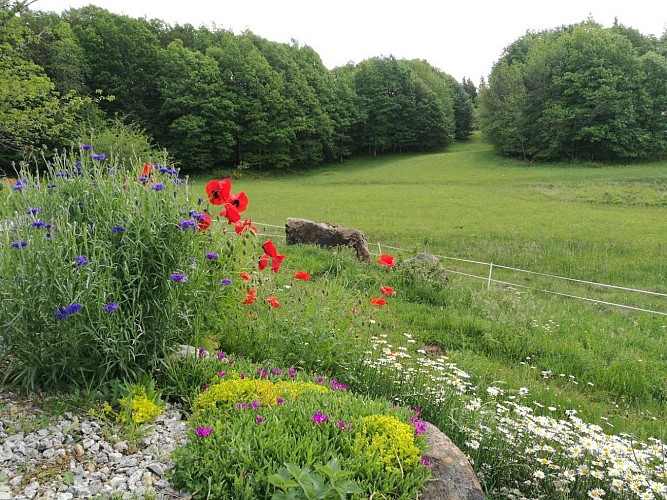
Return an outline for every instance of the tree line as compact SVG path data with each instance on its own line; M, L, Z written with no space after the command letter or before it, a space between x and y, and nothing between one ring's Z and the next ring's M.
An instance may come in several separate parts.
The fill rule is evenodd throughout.
M115 118L139 128L161 148L166 148L183 169L192 171L223 167L281 169L340 161L355 154L380 154L390 152L427 151L445 147L457 138L465 138L473 131L473 101L477 91L469 80L461 82L424 61L377 57L329 70L312 48L294 41L288 44L269 41L248 31L239 34L212 27L168 24L158 19L132 18L92 6L55 13L28 10L29 1L0 0L0 159L3 163L31 153L34 146L61 147Z
M617 22L610 28L604 28L590 19L582 23L535 33L529 32L508 46L493 67L486 85L481 90L478 98L479 124L485 135L502 154L530 160L591 160L610 161L664 158L667 152L667 30L660 39L642 34Z

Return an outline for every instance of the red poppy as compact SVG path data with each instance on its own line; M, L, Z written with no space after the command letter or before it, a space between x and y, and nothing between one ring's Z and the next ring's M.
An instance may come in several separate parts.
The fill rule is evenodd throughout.
M205 212L202 212L203 217L198 220L198 230L199 232L207 230L210 227L211 223L211 216L208 212L204 211Z
M270 303L271 308L278 308L280 307L280 303L278 301L275 296L270 296L265 300Z
M386 296L391 296L395 294L395 292L393 288L389 286L384 286L383 284L380 288L381 293Z
M240 275L241 279L245 281L250 281L251 279L251 275L246 272L241 272Z
M380 257L377 262L381 265L383 265L391 268L395 267L396 264L395 259L393 256L386 254L381 254Z
M215 205L223 205L229 201L231 189L231 180L227 178L221 181L213 180L206 184L205 190L211 203Z
M265 253L271 257L275 257L277 255L277 251L272 241L273 240L269 240L263 244L262 247Z
M257 290L253 289L247 291L245 299L243 302L244 305L250 305L256 300L257 294Z
M247 230L255 233L257 232L256 226L252 226L252 220L250 219L245 219L244 223L238 222L235 225L235 231L238 235L242 234L247 227Z
M238 211L235 206L230 203L225 203L225 210L220 212L220 215L227 218L229 224L234 224L240 221L241 217Z
M143 165L142 172L142 177L146 177L150 176L152 168L151 164L147 163Z
M298 271L294 276L295 279L299 280L308 281L310 278L310 274L306 272L302 271Z
M276 273L278 272L282 263L286 256L285 254L277 254L276 256L272 257L271 262L273 272Z
M387 304L386 300L379 297L376 297L372 299L371 298L370 302L372 305L383 306Z
M267 266L269 262L269 255L265 254L263 254L260 258L258 262L258 267L260 271L264 270Z
M239 211L237 212L242 212L246 210L248 206L248 199L247 195L243 192L238 192L240 193L231 194L227 202L232 204Z

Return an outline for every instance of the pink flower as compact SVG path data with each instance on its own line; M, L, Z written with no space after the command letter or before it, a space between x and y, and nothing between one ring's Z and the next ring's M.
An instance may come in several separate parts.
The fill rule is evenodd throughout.
M328 422L328 416L320 412L316 412L318 413L313 414L312 418L314 423L317 424L324 423Z
M213 431L213 427L197 427L196 432L196 436L201 438L202 437L206 437L210 435Z

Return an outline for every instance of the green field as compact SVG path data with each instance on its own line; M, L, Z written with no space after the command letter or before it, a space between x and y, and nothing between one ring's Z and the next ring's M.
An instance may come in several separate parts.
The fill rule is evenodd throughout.
M298 217L362 229L370 242L403 248L410 252L383 249L402 258L423 250L441 256L463 258L596 282L667 293L667 163L626 165L570 164L528 164L499 158L478 135L441 153L359 159L317 171L280 176L245 175L234 180L233 191L244 190L252 202L246 215L259 222L281 226L287 217ZM528 386L537 401L563 409L575 408L589 421L644 436L665 437L667 413L667 317L542 293L529 288L495 284L487 291L487 282L451 273L450 296L446 304L431 304L410 300L398 301L385 325L386 331L397 336L409 331L423 341L440 345L461 366L473 374L478 385ZM493 278L527 286L667 312L667 297L644 295L494 268ZM441 260L447 269L487 277L489 267L445 259ZM203 186L210 177L195 178L195 190L203 194ZM267 229L280 235L281 229Z
M246 191L253 203L248 213L257 221L280 225L289 217L298 217L362 229L370 241L443 255L470 259L626 286L644 287L667 293L667 244L667 163L609 166L590 164L528 164L500 158L477 136L442 153L366 158L295 176L260 178L244 177L235 181L234 188ZM207 178L198 179L200 187Z

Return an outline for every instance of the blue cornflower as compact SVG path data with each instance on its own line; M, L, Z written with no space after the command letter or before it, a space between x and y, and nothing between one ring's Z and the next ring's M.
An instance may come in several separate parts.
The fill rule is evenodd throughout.
M206 214L204 213L197 213L196 211L192 210L191 212L190 210L190 215L196 220L200 220L205 218Z
M152 186L152 189L156 191L160 191L165 189L165 185L162 183L156 183L156 184Z
M73 303L65 307L59 306L54 315L58 319L64 319L68 317L73 314L80 312L82 308L82 305L77 303Z
M20 243L16 241L15 241L11 243L11 245L13 248L17 248L17 250L20 246Z
M30 208L25 211L25 213L28 215L34 215L42 211L41 210L40 208Z
M93 145L87 144L83 145L82 144L82 149L85 150L91 150L93 149Z
M95 153L91 155L91 158L95 160L104 160L106 159L106 155L103 153Z
M115 233L121 233L126 231L125 227L117 225L116 225L112 227L112 232Z
M190 228L194 228L195 226L195 221L194 221L190 219L185 219L187 220L181 220L178 224L181 230L186 230Z
M76 262L75 260L76 265L81 266L89 264L89 263L88 259L84 256L83 255L79 255L78 257L77 255Z
M187 282L188 280L188 276L184 274L180 273L173 273L169 276L171 280L177 282Z
M66 172L56 172L55 175L56 178L66 178L68 177L68 173Z
M57 185L54 183L50 184L49 185L48 183L47 188L50 188L51 189L56 187Z
M16 181L12 187L13 190L20 191L23 189L23 186L21 182L20 181Z
M26 241L22 241L18 242L19 241L15 241L11 243L11 246L14 248L18 248L27 247L28 243Z
M68 314L73 314L81 311L82 307L82 305L77 303L72 303L65 308L65 310Z
M47 223L43 221L34 221L31 223L32 227L46 227L47 225Z
M232 280L228 279L222 279L220 282L221 285L226 286L230 285L232 284Z
M181 184L185 183L185 179L181 178L174 178L172 179L174 184Z
M210 260L214 260L218 258L218 254L214 252L210 252L205 254L205 258Z
M59 306L54 315L57 319L63 319L68 318L69 314L64 306Z
M114 302L108 302L103 308L103 310L108 313L112 313L116 311L118 308L118 304Z
M147 181L148 179L149 181L149 177L144 176L140 176L138 180L140 181L138 182L142 182L142 183Z
M75 165L77 168L81 168L82 166L82 162L80 161L76 161Z

